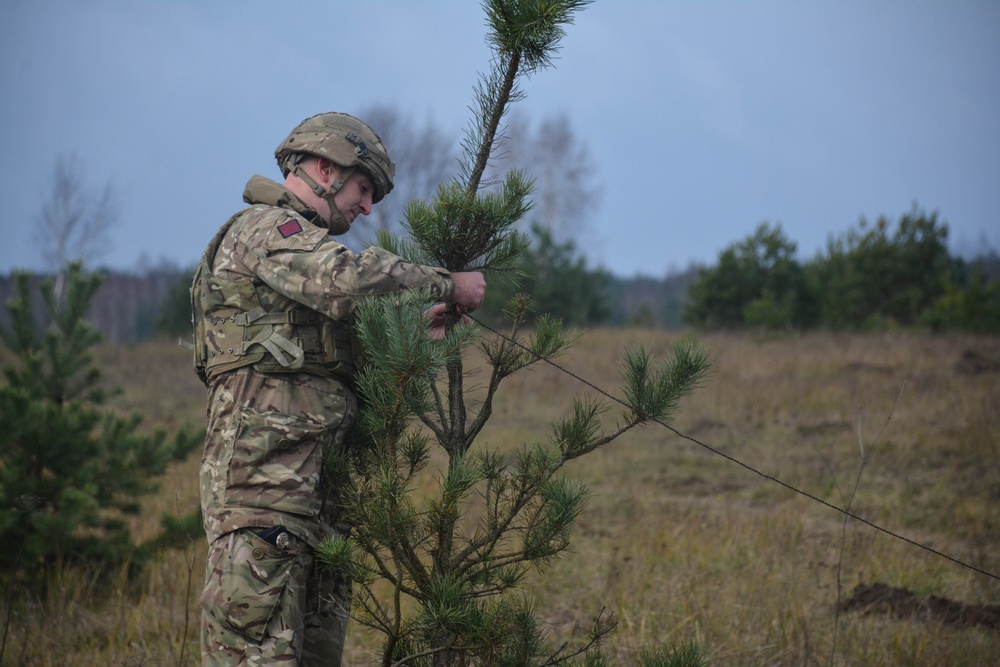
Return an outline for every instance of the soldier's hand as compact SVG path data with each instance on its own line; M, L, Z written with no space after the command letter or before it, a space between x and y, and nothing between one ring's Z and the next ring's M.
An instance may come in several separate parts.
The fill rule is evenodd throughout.
M458 272L451 274L455 287L453 300L461 309L470 312L479 308L482 304L484 297L486 284L482 273L476 272Z
M441 340L445 337L447 320L446 315L448 304L442 303L435 303L427 312L426 316L428 320L428 335L433 340ZM459 322L469 323L469 317L463 313L458 308Z

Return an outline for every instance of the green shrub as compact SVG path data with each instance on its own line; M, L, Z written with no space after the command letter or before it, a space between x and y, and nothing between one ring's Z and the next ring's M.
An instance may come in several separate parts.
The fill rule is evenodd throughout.
M158 490L154 479L165 471L169 462L183 458L198 445L202 437L183 429L170 439L162 429L147 435L139 432L140 414L123 417L102 407L108 392L100 386L100 371L94 366L92 352L101 335L84 320L101 279L95 274L86 274L79 265L71 265L60 281L66 287L59 291L50 280L40 285L49 325L40 332L32 305L30 275L17 274L14 297L7 303L11 328L0 328L0 337L15 359L4 370L8 382L0 388L0 564L8 575L36 576L50 565L84 563L102 565L141 561L146 551L132 541L127 519L139 512L138 497Z

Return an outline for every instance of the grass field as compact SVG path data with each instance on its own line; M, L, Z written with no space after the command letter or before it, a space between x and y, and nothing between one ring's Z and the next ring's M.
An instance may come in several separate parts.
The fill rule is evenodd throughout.
M566 474L588 483L592 496L576 531L573 551L533 578L529 586L555 638L579 636L602 609L619 621L607 649L623 665L634 664L641 648L697 640L715 665L1000 665L1000 581L879 531L746 469L720 453L901 535L996 576L1000 570L1000 339L895 333L873 335L806 334L781 337L723 334L702 337L716 361L708 381L683 403L673 431L652 425L571 464ZM183 551L166 553L131 582L122 571L110 592L78 572L53 572L47 593L3 601L11 610L2 664L40 666L197 665L198 597L206 548L203 539ZM150 424L200 423L204 412L204 391L189 369L187 353L167 342L101 350L107 378L126 390L114 400L122 410L142 410ZM496 448L546 436L551 420L565 414L573 395L595 392L555 367L540 365L507 381L483 441ZM644 344L663 355L678 335L643 330L599 330L587 332L559 365L615 394L618 358L629 345ZM140 535L152 535L159 512L185 513L197 506L197 456L173 469L135 528ZM352 627L347 665L371 665L377 640ZM883 593L847 609L857 587L877 585Z

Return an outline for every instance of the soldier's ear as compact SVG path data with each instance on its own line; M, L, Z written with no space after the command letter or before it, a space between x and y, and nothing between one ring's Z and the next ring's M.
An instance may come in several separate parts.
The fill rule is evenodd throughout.
M335 182L340 174L340 169L336 164L324 158L320 157L317 160L317 169L318 173L327 184Z

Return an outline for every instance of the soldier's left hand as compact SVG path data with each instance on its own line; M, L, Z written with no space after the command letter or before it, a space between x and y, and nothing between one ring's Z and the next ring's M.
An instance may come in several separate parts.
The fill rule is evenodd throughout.
M448 304L442 303L438 303L431 306L426 315L429 321L428 328L428 334L432 340L441 340L445 337L447 320L446 315ZM462 313L461 309L456 306L460 321L467 323L471 320L466 314Z

